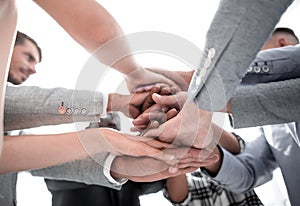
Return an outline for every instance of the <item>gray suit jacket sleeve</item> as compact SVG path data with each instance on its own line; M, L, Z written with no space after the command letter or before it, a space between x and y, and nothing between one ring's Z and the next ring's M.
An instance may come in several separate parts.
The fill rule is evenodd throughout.
M196 103L198 107L207 110L217 111L224 108L226 103L234 93L236 87L240 84L242 77L246 74L246 69L250 64L274 28L280 18L292 1L290 0L267 0L263 1L259 0L221 0L219 7L214 18L207 34L207 39L204 52L205 54L201 59L200 65L192 79L189 90L189 97Z
M90 91L77 91L60 88L50 89L42 89L38 87L7 87L5 102L5 115L4 119L5 125L5 130L22 129L45 125L53 125L83 121L97 121L102 111L102 106L103 98L101 93L97 93ZM103 164L107 155L105 152L92 158L87 158L83 160L79 160L64 164L43 169L32 171L32 175L42 176L50 179L71 180L69 181L83 182L87 184L97 184L117 189L121 188L109 182L103 173ZM58 109L61 105L63 101L65 108L70 110L68 114L59 114Z
M237 128L257 126L264 125L284 123L291 122L299 120L300 116L300 78L283 81L261 84L254 85L248 86L241 86L237 88L236 93L231 99L231 110L234 120L234 127Z
M243 77L242 82L243 85L251 85L259 83L265 83L286 80L291 79L300 78L300 45L295 46L287 46L278 48L270 49L259 52L255 60L251 63L245 76Z
M107 153L103 153L94 156L93 158L87 158L83 160L78 160L60 165L42 169L36 170L31 170L31 174L35 176L40 176L44 177L48 179L63 180L67 180L75 182L82 182L86 184L100 185L102 186L109 187L115 189L120 189L122 186L111 184L105 176L104 177L103 168L104 162L108 154Z
M272 179L272 173L278 166L271 150L267 141L264 136L264 132L260 129L260 136L253 141L246 144L245 150L240 154L235 156L225 150L223 152L223 160L221 168L218 174L214 179L220 182L220 184L228 188L234 192L238 193L242 193L247 191L259 185L263 184Z
M7 86L5 99L4 126L6 131L10 130L23 129L46 125L55 125L64 123L68 123L88 121L97 121L102 111L103 97L101 93L90 91L71 90L62 88L44 89L38 87L30 86L15 87ZM59 114L58 109L62 103L67 110L66 114Z
M299 120L300 110L300 79L293 79L300 77L300 46L291 46L275 49L266 50L260 52L250 66L248 72L243 79L242 84L245 85L251 85L259 83L269 83L267 84L260 84L253 86L241 86L237 88L236 93L231 100L231 107L234 120L234 127L238 128L264 125L290 122Z

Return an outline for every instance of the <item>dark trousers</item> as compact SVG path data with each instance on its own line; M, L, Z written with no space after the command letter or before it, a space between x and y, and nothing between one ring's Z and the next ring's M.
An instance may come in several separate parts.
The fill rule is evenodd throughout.
M78 183L66 181L50 180L45 180L47 184L48 189L52 194L52 206L140 206L139 197L141 195L160 191L164 186L164 181L159 181L151 183L138 183L130 181L123 185L121 190L117 190L105 187L94 185L87 185L82 183Z

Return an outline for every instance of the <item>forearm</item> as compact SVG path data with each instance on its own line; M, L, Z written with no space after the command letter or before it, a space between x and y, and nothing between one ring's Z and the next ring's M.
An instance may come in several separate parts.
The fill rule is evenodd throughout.
M50 135L13 136L8 136L4 137L3 150L2 155L0 161L0 172L5 173L15 171L20 171L50 166L70 161L76 159L80 159L88 156L88 155L81 144L75 133L68 133L70 134Z
M39 135L6 136L4 139L3 152L0 161L0 172L3 173L15 171L19 171L42 168L64 163L74 160L82 159L96 154L113 150L107 139L115 134L119 135L112 130L103 128L103 129L95 128L76 132L61 134Z
M210 165L208 165L202 168L206 168L205 169L209 174L209 175L213 176L213 177L217 175L221 167L223 158L223 154L219 147L215 147L213 151L213 154L217 155L219 157L218 161L217 161L214 163Z
M220 139L218 144L227 150L231 153L233 154L237 154L240 153L240 148L241 150L239 143L237 139L232 133L228 132L217 126L214 126L218 128L218 130L222 130Z
M12 50L16 32L17 18L17 11L16 4L14 0L1 0L0 3L0 28L3 28L1 32L0 43L1 46L0 51L0 83L2 87L0 90L0 133L1 131L0 138L0 157L1 155L2 136L3 132L3 118L4 102L5 90L4 86L7 79L11 56L13 49Z
M55 0L50 1L38 0L33 0L42 8L54 19L79 43L90 52L94 52L100 46L106 42L123 34L122 30L114 19L97 1L93 0L67 0L63 1Z
M189 192L188 184L186 175L184 174L174 177L168 178L166 182L166 189L169 197L172 202L180 202L184 201L187 197Z
M41 0L34 0L41 7L61 25L75 40L91 53L92 53L103 63L109 66L116 65L112 66L125 75L140 68L136 63L133 57L130 54L130 50L126 38L118 38L123 36L123 32L119 25L111 15L95 0L66 0L62 1L58 0L47 1ZM96 54L94 52L101 47ZM110 41L112 41L108 44L104 44Z

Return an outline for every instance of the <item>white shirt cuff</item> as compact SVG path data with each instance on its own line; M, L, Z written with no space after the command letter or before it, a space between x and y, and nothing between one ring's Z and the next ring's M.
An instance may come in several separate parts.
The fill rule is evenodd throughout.
M108 99L108 95L110 94L104 93L102 91L103 101L103 105L102 112L100 116L100 117L105 118L107 117L107 111Z
M110 175L110 171L112 163L116 156L112 154L109 154L106 159L104 163L104 165L103 172L105 176L109 181L111 183L117 186L120 186L124 184L129 180L125 178L121 178L115 179Z

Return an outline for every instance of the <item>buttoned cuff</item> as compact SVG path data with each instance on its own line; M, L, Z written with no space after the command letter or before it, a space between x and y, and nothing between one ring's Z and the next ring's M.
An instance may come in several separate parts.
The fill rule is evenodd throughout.
M103 172L105 176L109 181L109 182L113 184L113 185L120 186L124 184L129 180L125 178L119 178L115 179L111 176L110 171L112 163L116 156L112 154L109 154L106 159L104 163Z

